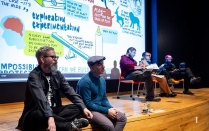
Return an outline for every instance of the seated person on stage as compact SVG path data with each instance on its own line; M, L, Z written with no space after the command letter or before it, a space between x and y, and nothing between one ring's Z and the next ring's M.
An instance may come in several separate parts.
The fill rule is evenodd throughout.
M161 70L160 73L157 69L157 71L153 71L153 74L165 75L162 77L153 76L153 79L157 80L160 86L160 92L159 96L164 97L164 96L171 97L175 97L177 94L171 91L170 87L169 87L168 83L169 81L169 84L177 84L180 82L176 81L170 77L169 73L165 70L159 69ZM147 52L143 52L142 54L142 58L143 57L139 63L139 65L143 64L146 67L151 64L152 64L151 61L151 53ZM168 82L167 81L168 79Z
M177 80L184 78L186 83L190 82L190 84L194 84L195 83L200 82L201 78L199 77L195 77L190 69L191 68L185 68L184 70L180 70L177 68L176 67L174 63L172 63L172 59L173 59L171 55L166 55L165 58L165 62L163 67L168 71L171 77ZM183 93L186 94L193 94L190 90L189 92L188 86L185 86L184 89Z
M101 56L93 56L88 59L88 65L90 69L90 71L79 80L77 84L76 92L81 95L84 102L88 109L92 112L93 116L93 118L89 120L90 123L97 126L101 129L105 131L123 131L124 128L126 124L127 119L124 113L121 112L112 106L108 100L106 93L106 82L104 78L100 76L100 75L104 73L104 69L105 69L104 63L105 57Z
M154 92L152 76L151 77L152 71L145 70L145 67L143 65L137 66L137 64L136 60L133 59L136 53L136 49L133 47L129 47L126 52L126 54L121 56L120 62L121 74L125 79L130 80L145 82L146 92L146 101L160 101L161 99L157 97L155 97Z
M28 77L26 90L25 93L24 109L18 123L17 129L24 131L60 131L79 130L79 128L86 127L89 123L87 119L83 118L78 119L79 116L85 114L86 117L90 119L93 117L92 113L87 109L82 100L80 95L76 93L73 87L72 88L61 73L61 72L57 70L58 57L55 52L53 47L44 46L39 48L36 52L36 57L39 65L30 72ZM68 99L72 101L72 104L62 105L60 92L62 92Z
M155 73L160 75L164 75L166 77L168 84L179 84L179 81L174 80L170 75L165 68L161 67L160 68L158 71L157 69ZM151 61L151 53L147 52L143 52L142 55L143 58L142 58L140 63L143 62L145 63L145 66L147 66L151 64L152 64Z

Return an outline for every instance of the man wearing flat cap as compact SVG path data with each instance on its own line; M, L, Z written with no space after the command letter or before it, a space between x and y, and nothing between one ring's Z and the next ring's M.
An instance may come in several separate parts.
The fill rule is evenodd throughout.
M76 92L81 95L82 99L83 99L84 103L87 107L92 113L93 117L89 122L98 126L103 130L106 131L121 131L124 129L127 119L124 113L123 113L119 111L115 108L113 108L109 101L108 101L106 93L106 82L104 78L100 76L100 75L104 73L105 66L103 61L106 59L104 56L93 56L88 59L87 63L90 69L90 71L79 80L77 84Z

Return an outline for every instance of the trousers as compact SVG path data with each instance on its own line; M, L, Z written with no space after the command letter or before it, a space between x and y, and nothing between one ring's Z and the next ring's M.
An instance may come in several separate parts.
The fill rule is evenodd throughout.
M55 121L56 126L56 130L59 131L69 131L71 128L71 124L70 122L72 121L81 114L81 112L79 108L74 104L70 104L68 105L52 108L53 112L53 116ZM46 131L46 130L48 127L48 118L46 117L45 116L41 110L37 109L32 111L25 117L24 130L27 131Z
M126 123L127 119L124 113L120 112L118 112L118 117L115 119L111 119L110 116L109 118L107 114L103 114L95 111L92 111L93 117L93 119L89 119L89 122L94 125L99 127L99 128L103 130L101 131L123 131L124 128Z
M151 71L149 74L151 75L147 75L149 76L142 74L145 73L139 70L135 70L137 71L132 72L127 75L125 79L129 80L140 81L144 81L145 83L146 95L146 99L150 99L154 98L154 94L153 81L151 74Z

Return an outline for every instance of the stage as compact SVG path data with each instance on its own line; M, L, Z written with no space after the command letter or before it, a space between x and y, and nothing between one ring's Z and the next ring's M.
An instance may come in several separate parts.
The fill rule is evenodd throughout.
M209 129L209 88L189 89L196 94L192 95L186 95L182 93L182 88L175 88L174 90L177 94L177 96L173 98L171 97L162 97L160 102L150 102L150 107L154 110L150 113L142 113L142 109L144 105L145 101L144 96L141 94L138 98L135 94L135 102L130 97L130 91L120 92L120 99L116 99L116 93L108 93L108 97L110 102L114 107L123 112L127 115L127 123L125 127L124 131L143 131L141 130L152 131L208 131ZM17 102L13 103L0 104L0 131L14 131L18 120L21 114L23 106L23 102ZM90 125L87 127L82 129L82 131L92 131L92 126ZM67 104L70 103L66 98L63 98L63 104ZM100 130L94 127L93 131ZM157 88L156 92L159 93L159 88ZM136 94L136 90L134 93Z

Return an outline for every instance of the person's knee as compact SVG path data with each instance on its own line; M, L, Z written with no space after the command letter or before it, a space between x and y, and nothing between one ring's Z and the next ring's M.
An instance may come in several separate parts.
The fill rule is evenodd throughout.
M122 121L125 123L127 122L127 118L124 114L124 117Z
M37 131L46 130L47 126L47 117L44 116L43 112L42 112L39 110L36 110L32 111L27 117L26 115L24 126L26 129L30 129L32 131Z
M106 124L108 125L104 125L103 128L105 131L114 131L115 129L115 128L113 124Z
M38 125L40 125L42 127L46 128L47 123L48 119L47 116L46 118L42 111L38 110L35 111L31 113L31 117L32 121Z
M127 117L125 116L126 115L121 113L120 118L118 120L123 123L126 123L127 121Z
M34 120L35 121L40 122L46 119L46 118L40 110L36 110L30 113L30 119Z
M72 112L72 111L78 114L82 114L84 112L75 104L69 104L67 107L68 112Z

